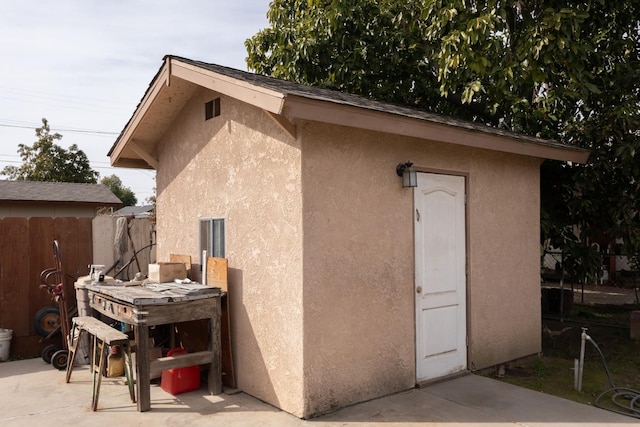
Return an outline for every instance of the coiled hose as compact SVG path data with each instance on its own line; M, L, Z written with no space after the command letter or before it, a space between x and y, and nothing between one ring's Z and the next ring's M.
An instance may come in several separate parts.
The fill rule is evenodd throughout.
M586 339L593 344L600 355L609 383L611 387L598 395L595 401L595 405L600 408L620 414L640 418L640 391L625 387L618 387L614 384L604 355L598 345L591 337L587 335ZM602 405L601 400L608 394L615 407L620 409L615 409Z

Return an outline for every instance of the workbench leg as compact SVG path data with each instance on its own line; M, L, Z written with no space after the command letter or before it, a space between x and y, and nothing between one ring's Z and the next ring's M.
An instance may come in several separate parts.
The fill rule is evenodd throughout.
M138 399L137 404L138 411L143 412L150 410L150 398L149 345L149 331L147 326L135 326L136 356L136 371L137 377L136 386Z
M213 359L210 366L208 378L208 385L209 393L213 395L222 394L222 379L221 356L221 305L220 298L216 298L216 308L214 316L210 320L210 326L209 351L211 351L213 355Z

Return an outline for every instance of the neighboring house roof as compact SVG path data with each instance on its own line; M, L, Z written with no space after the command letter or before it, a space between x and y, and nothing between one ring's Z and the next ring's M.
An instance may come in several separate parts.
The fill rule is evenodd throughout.
M226 67L169 55L164 58L164 63L152 81L133 115L108 153L114 166L152 168L157 168L157 160L153 155L156 144L198 87L204 87L263 109L271 119L292 137L296 137L296 119L317 121L467 146L544 158L582 163L587 161L590 151L553 141L528 136L448 116L431 113L418 109L374 100L333 90L303 85Z
M150 213L154 210L155 206L153 205L147 205L145 206L127 206L120 209L113 213L114 216L133 216L138 218L141 217L148 217Z
M104 185L100 184L93 184L58 182L22 181L18 181L0 180L0 202L35 203L83 204L108 207L117 207L122 205L120 199Z

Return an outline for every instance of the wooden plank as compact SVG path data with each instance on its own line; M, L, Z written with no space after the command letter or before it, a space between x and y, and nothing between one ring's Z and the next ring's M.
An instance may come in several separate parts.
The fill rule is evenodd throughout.
M89 265L93 263L93 230L91 218L79 218L77 224L77 239L76 243L78 248L76 261L75 265L70 266L69 272L76 279L81 276L89 275Z
M220 328L221 350L222 380L224 385L232 388L236 388L235 374L234 370L231 337L230 319L231 317L230 313L228 277L228 263L227 259L214 257L207 258L207 275L206 282L208 285L218 287L227 293L221 297L221 313Z
M75 253L75 260L68 260L67 269L64 273L69 275L67 278L66 286L68 306L69 310L77 305L74 283L78 278L89 274L89 265L93 263L93 255L92 218L78 218L76 225L77 238L75 244L77 249Z
M150 369L152 376L164 370L173 369L197 365L209 364L213 361L214 355L212 351L202 351L198 352L158 358L150 362Z
M109 345L118 344L124 342L128 343L129 339L127 335L120 331L93 317L82 316L74 318L74 323L83 329L95 336Z
M30 248L29 261L29 289L28 310L30 319L34 319L36 313L41 309L47 306L57 306L58 304L52 300L51 296L46 290L39 287L41 283L40 278L40 274L44 269L53 268L54 264L53 259L53 219L49 217L33 217L29 219L29 244ZM31 321L30 330L30 335L36 335L35 329ZM55 343L49 340L43 343L43 345Z
M62 264L62 270L68 274L72 274L72 268L75 267L77 258L77 218L58 217L53 219L54 235L54 239L58 240L60 248Z
M105 292L105 287L99 287L99 292L94 291L95 287L91 285L89 289L89 298L91 307L112 319L150 326L190 321L196 319L208 319L215 315L220 316L215 310L216 301L219 297L218 293L213 293L207 298L177 302L175 301L168 304L134 305L114 296L111 296Z
M221 299L217 298L215 302L216 303L215 312L217 314L211 317L209 344L209 349L213 354L213 359L211 363L208 375L208 389L211 395L216 395L222 393L223 377L221 354L222 350L221 335Z
M221 292L218 289L204 286L199 284L149 284L145 286L126 286L100 285L94 283L86 287L88 290L98 292L135 305L161 305L173 302L178 302L194 300L219 296Z
M209 257L207 259L206 273L207 275L206 280L206 284L209 286L217 287L221 289L226 292L228 289L227 277L228 265L227 259L223 258Z
M143 412L150 410L150 372L149 368L150 364L149 355L149 330L147 326L142 325L138 325L134 327L136 347L136 375L137 407L138 411Z
M66 304L69 311L75 302L75 292L73 284L75 280L79 275L77 270L78 260L78 232L77 228L78 222L77 218L58 217L53 219L54 235L54 239L58 240L60 251L63 276L64 290L64 294L65 300L70 302L72 305Z
M0 261L2 265L0 269L0 323L5 328L12 329L14 336L19 337L28 336L32 322L29 316L29 312L26 308L29 295L29 274L28 270L29 260L29 226L27 218L5 218L0 221Z

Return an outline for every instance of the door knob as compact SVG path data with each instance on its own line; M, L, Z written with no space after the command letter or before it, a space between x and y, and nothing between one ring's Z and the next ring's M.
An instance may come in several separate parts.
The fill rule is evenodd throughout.
M419 295L422 291L422 288L423 287L419 286L416 288L416 291Z

